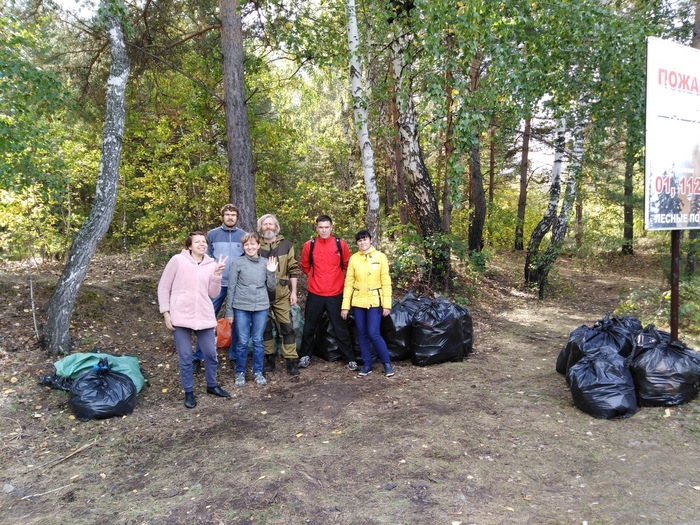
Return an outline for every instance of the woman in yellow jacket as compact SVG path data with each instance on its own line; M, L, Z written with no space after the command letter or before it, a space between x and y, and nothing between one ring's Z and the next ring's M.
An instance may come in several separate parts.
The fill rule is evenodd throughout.
M364 229L355 234L359 251L350 257L346 274L341 312L341 318L346 319L351 306L358 335L358 341L364 365L358 375L365 376L372 372L372 360L371 343L384 367L386 377L395 375L391 364L387 346L380 333L381 317L389 315L392 302L392 288L387 257L372 246L371 234Z

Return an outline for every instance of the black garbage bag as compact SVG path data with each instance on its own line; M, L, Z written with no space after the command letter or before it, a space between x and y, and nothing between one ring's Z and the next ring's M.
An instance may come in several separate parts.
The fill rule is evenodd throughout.
M679 341L662 340L655 346L639 354L631 363L630 368L634 379L640 406L674 406L691 401L700 391L700 355Z
M50 388L65 391L70 391L71 387L73 383L73 379L69 377L65 377L55 374L51 375L45 375L41 376L39 383L40 385L50 387Z
M473 352L473 323L471 314L468 310L457 303L451 303L457 315L461 319L462 325L464 352L465 357Z
M412 291L409 291L404 297L401 301L401 304L405 309L411 317L411 321L416 312L422 308L431 304L432 300L425 296L417 295Z
M567 373L569 369L585 356L598 354L605 355L616 353L624 357L630 356L634 349L634 333L629 331L625 324L611 318L607 313L605 318L596 322L591 329L584 325L571 332L569 340L560 353L556 366L557 371L563 374Z
M587 335L591 328L585 325L581 325L570 333L568 341L559 353L556 363L556 371L564 376L568 372L569 366L569 361L574 350L575 347L578 355L584 354L581 349L584 345Z
M413 318L412 327L411 359L413 364L419 366L425 366L450 361L462 361L464 357L464 340L462 328L462 321L451 303L445 299L433 301L416 312Z
M643 329L642 324L640 320L632 316L625 316L619 317L615 316L609 319L611 322L620 326L629 332L635 335Z
M671 343L672 337L670 333L662 330L656 329L653 324L650 324L635 335L635 349L632 355L632 361L638 357L643 353L654 348L663 342L666 343Z
M405 305L394 300L389 316L382 317L380 328L381 334L387 345L391 361L396 361L410 359L411 355L411 345L412 323L413 314L409 312Z
M626 359L616 353L607 355L593 355L584 357L568 370L567 377L575 406L594 417L603 419L626 418L632 416L638 409L633 378L626 363Z
M344 359L339 349L339 342L328 317L325 311L316 328L313 350L313 355L325 360L333 362Z
M102 419L117 416L129 415L133 412L136 401L137 389L132 379L125 374L112 371L108 360L104 357L94 369L86 372L74 381L69 393L69 406L78 420L85 421L92 419Z

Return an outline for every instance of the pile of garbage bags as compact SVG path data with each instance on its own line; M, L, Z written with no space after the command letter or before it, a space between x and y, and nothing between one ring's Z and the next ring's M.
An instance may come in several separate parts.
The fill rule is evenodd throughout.
M642 328L641 322L633 317L611 317L607 313L604 318L598 321L591 327L584 325L572 331L556 362L556 371L565 375L576 407L597 418L609 419L630 417L642 406L674 406L691 401L700 392L700 355L680 341L673 341L669 333L657 329L652 325Z
M145 380L141 372L138 360L131 356L116 356L100 353L74 353L55 363L56 374L42 376L40 384L56 389L67 391L69 395L69 406L77 419L83 421L128 415L133 412L137 395L144 386Z
M391 361L410 360L417 366L424 366L453 361L461 361L472 352L473 342L473 326L471 314L467 309L438 295L433 299L410 292L400 301L394 301L389 315L382 318L380 330L388 348ZM337 338L329 321L325 314L317 329L314 350L314 355L328 361L335 361L341 359ZM362 362L351 310L348 318L349 326L357 362Z

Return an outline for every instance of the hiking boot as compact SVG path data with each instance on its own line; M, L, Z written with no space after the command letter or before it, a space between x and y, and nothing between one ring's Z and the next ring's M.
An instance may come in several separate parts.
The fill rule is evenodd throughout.
M259 385L264 386L268 383L267 382L263 374L263 372L258 372L254 374L254 376L255 382Z
M297 376L301 374L300 373L297 366L297 360L293 358L287 358L286 361L288 373L293 376Z
M264 367L263 371L267 373L268 372L274 372L275 370L275 355L273 354L265 354L264 357Z
M310 357L308 356L305 356L301 357L298 363L298 367L301 368L305 368L309 366L310 362Z
M235 382L235 386L239 387L243 387L245 383L245 373L237 373L236 375Z
M386 377L390 377L394 376L395 373L391 364L389 363L383 363L385 374Z
M197 403L193 392L187 392L186 391L185 396L184 406L189 409L196 407Z
M355 361L349 361L346 366L351 371L357 371L359 367Z
M360 371L358 375L363 377L366 376L372 372L372 369L363 367L361 371Z
M193 373L195 374L199 374L201 372L202 368L202 360L198 359L193 359L192 364Z

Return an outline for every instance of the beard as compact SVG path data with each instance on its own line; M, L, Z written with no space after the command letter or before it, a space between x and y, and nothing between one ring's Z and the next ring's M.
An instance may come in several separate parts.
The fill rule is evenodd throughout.
M275 239L277 235L277 232L267 230L262 233L263 240L270 241Z

